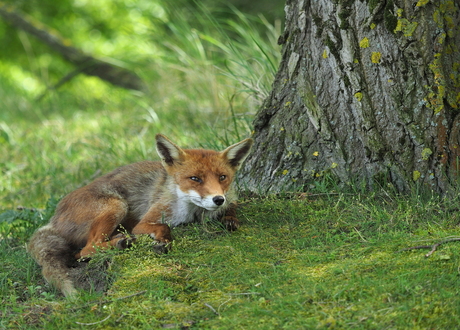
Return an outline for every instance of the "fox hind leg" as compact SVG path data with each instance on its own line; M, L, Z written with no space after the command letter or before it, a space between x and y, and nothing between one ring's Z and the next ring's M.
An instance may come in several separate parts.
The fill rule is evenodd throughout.
M128 211L128 208L125 202L119 199L114 198L104 202L103 208L93 221L89 233L87 243L80 252L75 255L76 259L87 257L96 252L96 248L102 248L115 247L120 249L128 247L133 243L134 238L120 233L116 233L116 230L125 217Z

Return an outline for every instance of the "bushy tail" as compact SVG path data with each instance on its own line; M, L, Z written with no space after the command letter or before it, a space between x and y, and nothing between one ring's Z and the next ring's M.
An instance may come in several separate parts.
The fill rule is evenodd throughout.
M43 275L47 282L61 290L66 297L71 297L77 293L69 273L69 263L71 263L74 258L72 246L62 237L58 235L50 225L46 225L46 226L39 228L33 235L28 244L27 250L42 268Z

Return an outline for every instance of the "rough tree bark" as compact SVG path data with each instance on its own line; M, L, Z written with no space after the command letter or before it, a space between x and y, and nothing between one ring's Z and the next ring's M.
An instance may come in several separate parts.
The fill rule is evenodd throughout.
M378 184L391 184L400 191L407 191L415 184L425 185L438 192L446 192L458 181L460 161L460 10L457 0L288 0L285 8L286 14L285 30L279 41L283 44L282 59L271 93L254 119L254 149L241 172L241 180L250 190L275 191L303 188L314 179L329 173L345 183L359 181L371 188Z

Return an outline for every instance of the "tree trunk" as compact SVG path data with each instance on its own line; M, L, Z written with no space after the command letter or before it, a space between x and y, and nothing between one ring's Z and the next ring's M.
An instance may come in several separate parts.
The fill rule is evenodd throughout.
M344 183L364 183L368 189L378 185L392 185L399 191L406 191L415 185L424 185L438 192L446 192L458 181L460 160L460 68L460 12L458 2L449 0L368 0L288 0L286 7L286 23L285 30L279 41L284 44L281 64L274 83L272 92L254 119L255 146L239 175L247 188L257 191L277 191L306 188L311 181L327 175L332 176Z

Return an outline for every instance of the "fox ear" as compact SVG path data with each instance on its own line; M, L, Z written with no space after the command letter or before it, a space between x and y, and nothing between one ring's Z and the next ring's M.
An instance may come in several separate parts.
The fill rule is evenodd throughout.
M172 166L175 162L179 161L181 154L184 154L183 150L168 139L168 138L161 134L157 134L155 138L156 138L156 148L157 152L161 159L164 165Z
M235 167L237 169L239 168L248 155L250 151L254 141L250 138L248 138L229 147L222 151L223 156L227 159L231 166Z

